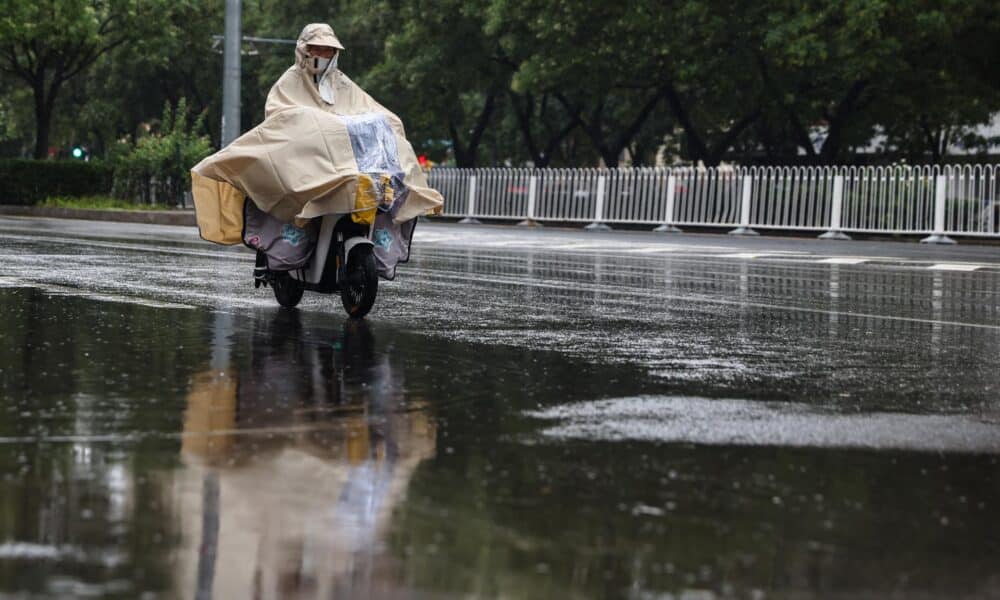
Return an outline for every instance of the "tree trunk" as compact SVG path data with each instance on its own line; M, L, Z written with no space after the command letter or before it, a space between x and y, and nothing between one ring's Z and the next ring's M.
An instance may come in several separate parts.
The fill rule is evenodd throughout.
M760 74L766 88L771 95L774 101L786 115L792 128L792 135L796 144L805 151L809 161L815 163L817 159L817 154L813 145L807 129L803 124L795 108L789 103L785 101L783 92L772 78L766 60L762 54L757 52L757 62Z
M496 98L495 94L488 94L484 106L478 117L467 144L462 144L461 135L454 121L449 120L449 130L452 140L456 166L466 168L476 167L476 159L479 145L494 110Z
M941 164L947 149L949 137L947 127L942 125L940 129L934 129L924 115L919 116L919 125L925 137L926 144L931 154L931 160L932 164Z
M708 167L718 166L724 155L735 142L741 133L760 118L762 111L759 107L744 116L729 129L722 136L716 143L710 146L705 136L699 130L685 106L679 94L672 84L667 84L665 90L668 103L686 135L687 147L692 161L696 162L700 160Z
M773 163L777 162L778 149L776 149L777 145L771 132L771 128L766 121L761 126L756 129L757 133L761 140L764 149L765 159L767 163Z
M838 120L829 122L827 136L823 144L819 157L819 163L823 165L828 165L835 164L840 152L841 140L841 122Z
M863 79L855 82L833 112L824 114L828 124L828 134L819 154L820 164L834 164L839 156L842 144L843 132L848 122L857 110L859 99L868 87L868 81Z
M707 152L706 146L700 134L695 126L682 101L679 94L672 84L668 83L666 87L667 99L669 105L674 115L685 134L685 145L692 161L695 162L703 160Z
M590 118L584 119L582 115L582 109L575 106L561 93L556 94L557 99L576 122L580 123L591 143L601 157L607 168L617 168L622 152L635 138L641 128L666 92L665 88L658 88L640 109L630 124L623 127L617 135L608 135L605 131L603 119L605 107L604 99L601 100L592 112Z
M457 168L466 168L470 166L475 166L469 164L469 158L468 153L463 143L459 132L453 121L449 119L449 132L452 142L452 148Z
M519 96L512 91L509 94L513 110L524 141L528 151L535 166L540 168L546 166L546 164L542 164L545 159L544 155L538 148L532 132L531 120L533 109L533 97L530 93L525 95L525 105L522 109Z
M706 166L713 167L718 166L721 162L726 152L733 146L740 135L756 121L760 118L762 111L758 109L745 116L731 127L714 146L709 149L704 160Z
M616 147L612 147L606 142L603 130L600 127L592 129L585 129L595 146L604 163L605 167L613 169L618 167L622 152L622 148Z
M51 105L45 97L44 82L34 85L36 132L35 146L33 155L35 159L47 159L48 153L52 115Z
M45 72L41 71L36 74L35 79L31 82L35 101L36 139L34 154L35 159L47 159L50 139L52 117L54 112L55 101L61 85L62 70L58 68L53 81L46 91L45 80Z

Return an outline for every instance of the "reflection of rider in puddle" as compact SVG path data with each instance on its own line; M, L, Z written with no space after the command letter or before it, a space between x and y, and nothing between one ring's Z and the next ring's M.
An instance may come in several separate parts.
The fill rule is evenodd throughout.
M205 591L205 572L214 574L208 584L216 597L279 596L294 590L302 597L327 597L336 591L362 593L369 583L358 579L359 572L373 573L377 541L418 463L434 454L435 430L423 411L402 410L402 373L392 367L388 353L377 353L372 334L364 320L346 321L342 335L330 341L303 328L298 311L281 311L270 321L254 328L249 360L236 358L224 372L214 369L196 377L189 394L182 451L190 467L184 472L214 479L215 507L197 477L185 494L184 545L191 555L184 562L179 584ZM205 544L215 543L214 569L205 571ZM198 515L218 528L214 536L198 530Z

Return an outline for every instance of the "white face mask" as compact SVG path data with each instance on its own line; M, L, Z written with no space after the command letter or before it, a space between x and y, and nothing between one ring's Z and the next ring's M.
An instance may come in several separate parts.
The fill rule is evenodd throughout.
M327 68L332 59L315 56L314 55L311 59L313 63L313 67L317 73L323 73Z
M332 59L325 59L327 62L318 77L318 90L321 97L325 102L332 105L335 101L335 96L332 73L336 72L339 53L335 53Z

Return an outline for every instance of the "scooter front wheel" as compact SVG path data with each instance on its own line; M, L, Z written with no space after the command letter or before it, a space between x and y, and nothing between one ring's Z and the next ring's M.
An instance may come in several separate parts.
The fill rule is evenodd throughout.
M363 318L373 307L377 295L378 283L378 274L374 255L370 246L361 246L353 249L348 259L343 280L340 284L341 297L344 308L351 318Z
M293 278L286 272L278 272L270 284L274 292L275 298L282 307L289 308L293 308L300 302L304 292L304 286L303 282Z

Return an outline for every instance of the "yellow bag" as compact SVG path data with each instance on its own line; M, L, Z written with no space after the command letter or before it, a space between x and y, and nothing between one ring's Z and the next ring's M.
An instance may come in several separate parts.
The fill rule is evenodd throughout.
M369 225L374 221L379 204L391 206L394 194L390 177L384 174L380 175L377 180L367 174L358 174L358 183L354 209L351 215L355 223Z

